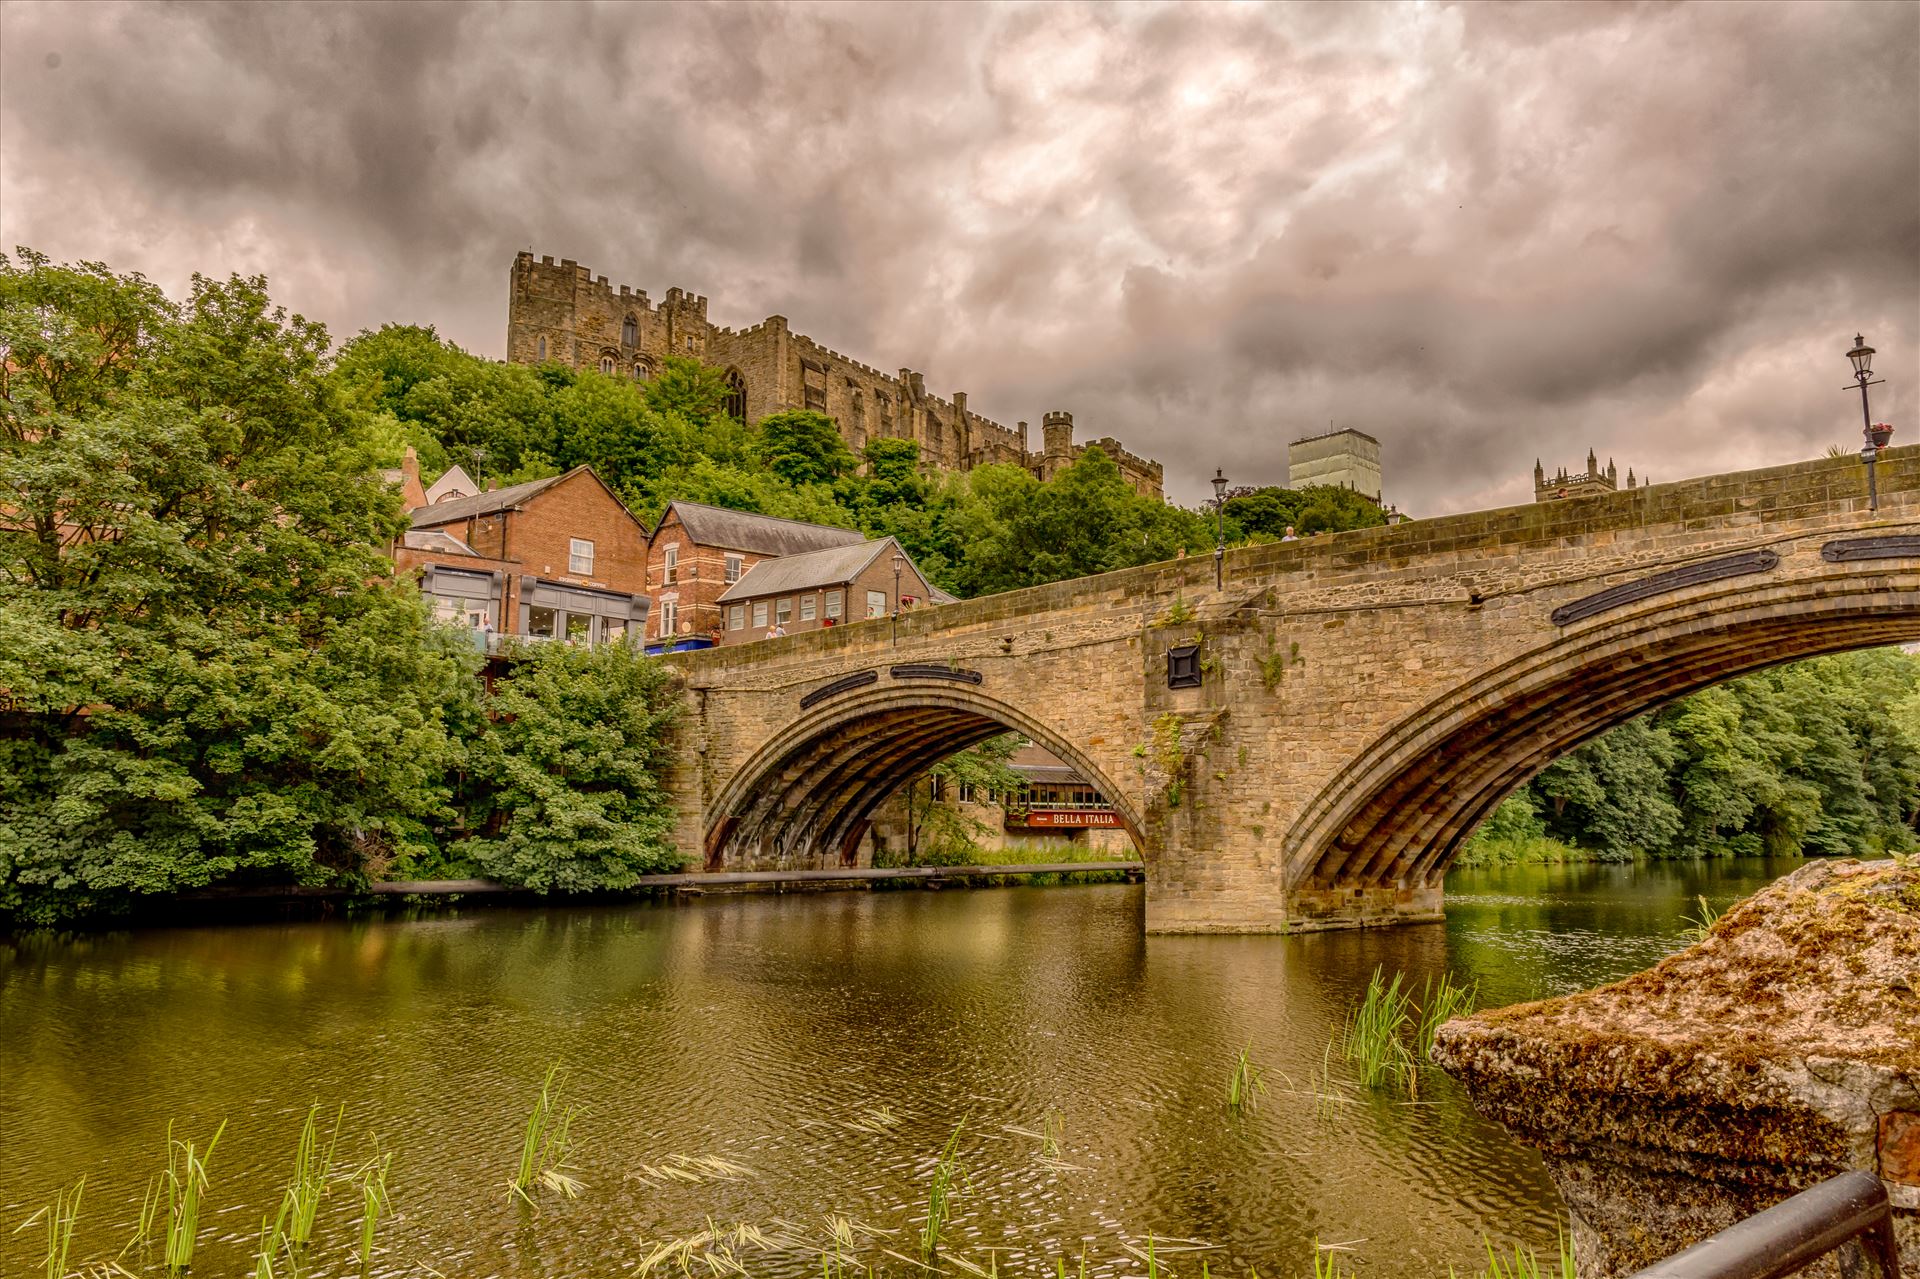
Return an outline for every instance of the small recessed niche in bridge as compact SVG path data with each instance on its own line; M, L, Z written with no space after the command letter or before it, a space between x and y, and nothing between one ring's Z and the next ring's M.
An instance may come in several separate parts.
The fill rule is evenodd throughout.
M1167 653L1167 680L1169 689L1202 687L1203 677L1200 667L1199 644L1171 647Z
M937 664L916 663L896 665L889 668L890 675L895 679L935 679L979 685L984 681L980 671Z

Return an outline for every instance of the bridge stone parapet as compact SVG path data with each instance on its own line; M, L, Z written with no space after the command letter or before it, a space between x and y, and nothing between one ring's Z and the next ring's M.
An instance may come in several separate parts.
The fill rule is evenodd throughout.
M688 699L674 786L685 853L714 870L838 865L855 854L871 810L910 776L954 750L1014 728L1070 761L1111 797L1148 864L1147 927L1155 931L1277 931L1436 919L1444 872L1466 836L1503 796L1561 753L1651 707L1738 674L1797 657L1920 638L1920 447L1882 456L1880 510L1869 511L1860 463L1840 458L1230 551L1221 591L1208 558L1167 562L758 643L676 656ZM1199 686L1169 688L1168 651L1197 648Z

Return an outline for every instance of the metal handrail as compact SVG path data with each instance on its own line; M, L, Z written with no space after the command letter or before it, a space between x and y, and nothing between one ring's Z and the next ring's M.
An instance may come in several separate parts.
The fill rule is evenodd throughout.
M1891 1204L1883 1183L1871 1172L1856 1170L1834 1176L1633 1275L1629 1279L1783 1279L1856 1237L1867 1255L1877 1261L1885 1279L1900 1279L1898 1251L1893 1232Z

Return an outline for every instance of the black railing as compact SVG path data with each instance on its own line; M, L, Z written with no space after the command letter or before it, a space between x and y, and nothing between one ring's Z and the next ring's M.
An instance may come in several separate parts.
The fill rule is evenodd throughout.
M1891 1206L1885 1187L1874 1173L1858 1170L1839 1174L1639 1272L1630 1279L1783 1279L1847 1242L1857 1239L1867 1255L1877 1263L1885 1279L1900 1279L1898 1251L1893 1232Z

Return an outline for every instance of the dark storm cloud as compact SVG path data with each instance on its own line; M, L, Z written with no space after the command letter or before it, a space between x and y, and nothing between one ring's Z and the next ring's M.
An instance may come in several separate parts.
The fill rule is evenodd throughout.
M1421 513L1523 499L1533 458L1578 467L1590 446L1657 479L1797 459L1851 439L1842 350L1856 328L1868 332L1891 379L1879 402L1910 441L1920 429L1920 6L1884 4L1168 7L615 5L34 5L0 7L0 241L142 271L178 290L189 271L266 271L280 297L344 334L388 320L422 321L486 355L503 348L506 269L517 248L572 257L657 295L674 283L708 294L716 321L744 325L777 311L823 342L886 368L911 365L1005 422L1066 406L1084 427L1165 459L1173 492L1191 501L1215 464L1247 483L1283 478L1287 439L1352 424L1383 439L1390 497Z

